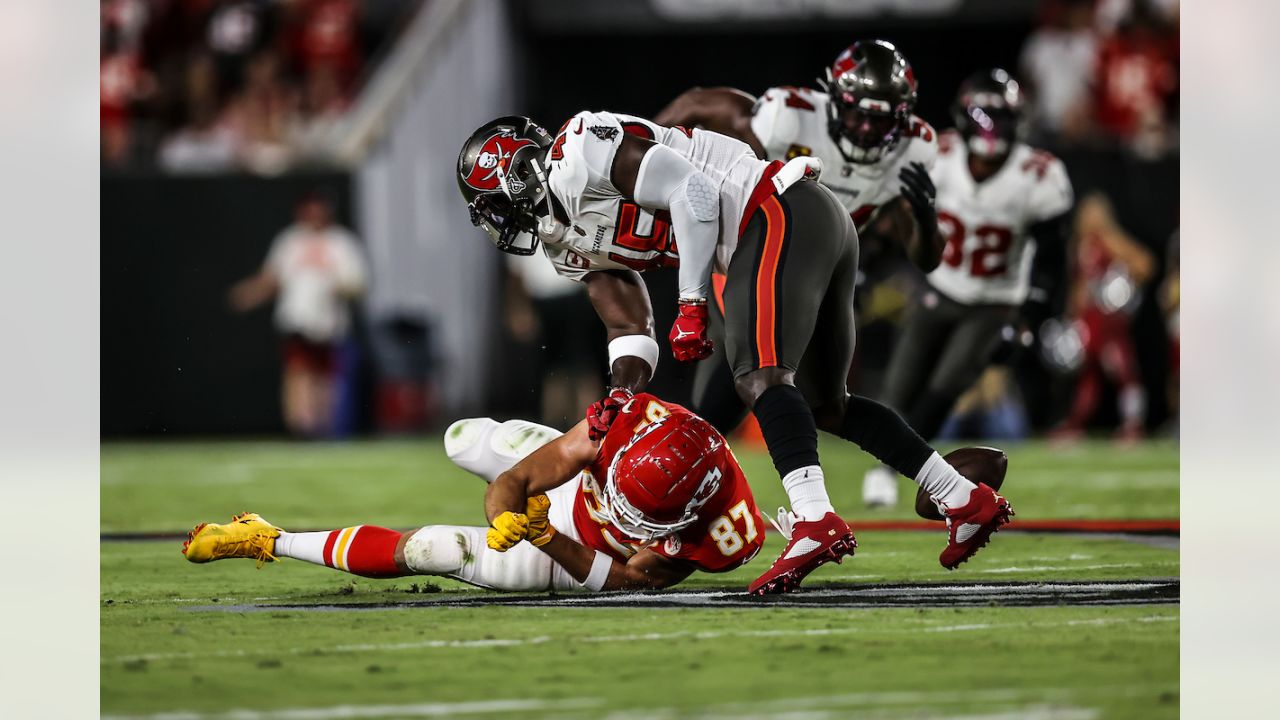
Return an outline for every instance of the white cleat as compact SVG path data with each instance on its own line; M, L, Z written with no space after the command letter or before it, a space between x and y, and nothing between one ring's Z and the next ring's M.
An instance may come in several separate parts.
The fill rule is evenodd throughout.
M883 507L893 507L897 504L899 491L897 474L892 470L879 464L864 475L863 486L863 502L868 508Z

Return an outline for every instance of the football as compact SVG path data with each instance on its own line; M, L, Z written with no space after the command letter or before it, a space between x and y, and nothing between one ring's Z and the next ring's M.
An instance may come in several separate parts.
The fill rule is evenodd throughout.
M952 451L943 458L965 477L976 483L984 483L999 492L1008 468L1008 457L1003 450L990 447L967 447ZM917 514L924 519L937 520L944 520L933 501L921 488L917 493L915 505Z

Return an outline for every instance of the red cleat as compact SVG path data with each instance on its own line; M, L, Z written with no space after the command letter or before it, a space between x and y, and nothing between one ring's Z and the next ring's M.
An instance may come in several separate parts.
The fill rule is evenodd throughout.
M764 595L790 592L798 588L805 577L820 566L832 560L842 562L843 557L853 555L857 546L854 535L847 523L833 512L829 512L817 521L798 521L795 516L780 509L779 514L780 522L774 522L775 526L789 541L780 556L769 569L749 586L748 593L752 595Z
M992 534L1009 522L1014 513L1008 502L985 483L978 483L967 504L960 508L946 509L945 513L949 536L948 544L938 559L944 568L954 569L967 560L988 543Z

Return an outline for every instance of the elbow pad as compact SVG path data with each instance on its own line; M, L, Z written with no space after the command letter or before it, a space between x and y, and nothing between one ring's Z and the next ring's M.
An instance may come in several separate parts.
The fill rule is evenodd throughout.
M708 177L679 153L664 145L656 144L645 155L638 170L634 193L636 202L643 206L671 210L673 205L684 204L693 219L700 222L709 222L717 220L719 215L719 193Z

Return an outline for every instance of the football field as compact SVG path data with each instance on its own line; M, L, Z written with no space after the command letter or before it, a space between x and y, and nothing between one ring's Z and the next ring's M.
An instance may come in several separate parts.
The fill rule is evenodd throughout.
M937 565L943 530L905 530L914 485L902 480L903 500L895 511L862 510L859 479L871 460L846 443L826 442L821 449L833 501L851 522L861 545L855 558L816 571L802 593L755 602L740 593L782 547L776 532L750 565L727 575L696 575L669 593L653 595L497 594L436 578L369 580L290 560L256 569L247 559L192 566L180 556L181 539L192 525L250 509L287 530L326 529L364 523L405 529L426 524L482 524L483 482L449 464L437 440L294 445L280 442L103 444L101 474L101 701L105 716L186 720L458 717L773 718L1164 718L1178 715L1178 448L1161 441L1123 450L1102 442L1058 450L1036 442L1012 446L1004 493L1017 511L1011 531L999 533L975 558L951 573ZM764 514L784 503L783 493L766 453L736 448ZM1014 532L1020 526L1056 532Z

